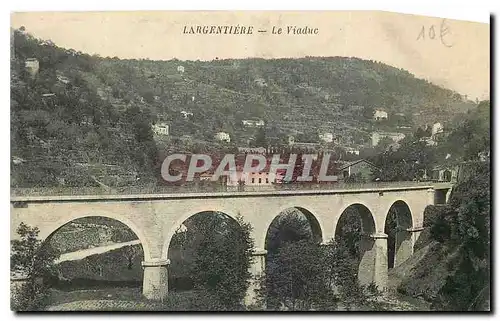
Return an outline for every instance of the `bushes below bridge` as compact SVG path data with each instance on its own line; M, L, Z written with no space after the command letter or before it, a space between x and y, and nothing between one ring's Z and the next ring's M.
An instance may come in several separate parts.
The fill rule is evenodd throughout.
M474 310L489 309L490 273L490 171L488 161L476 166L475 174L455 187L449 205L430 207L426 213L424 224L427 226L427 231L415 245L418 250L412 258L396 269L407 270L398 289L402 293L414 296L420 296L431 302L433 309L454 311L459 310Z

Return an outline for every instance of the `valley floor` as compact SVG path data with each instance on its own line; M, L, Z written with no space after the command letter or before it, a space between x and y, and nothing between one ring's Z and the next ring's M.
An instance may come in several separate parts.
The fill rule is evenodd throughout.
M176 305L179 302L193 299L193 291L183 291L181 292L171 291L167 302L161 303L157 302L153 302L143 299L140 288L121 288L91 289L66 291L51 289L50 302L46 309L48 311L177 311L185 311L182 305ZM421 300L405 297L395 293L388 293L376 301L384 311L429 311L429 305ZM341 306L338 311L346 311Z

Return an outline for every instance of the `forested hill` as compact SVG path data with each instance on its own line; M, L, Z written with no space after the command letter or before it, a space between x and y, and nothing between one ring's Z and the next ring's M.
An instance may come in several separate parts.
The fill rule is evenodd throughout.
M52 42L35 39L23 30L13 30L11 65L11 107L12 155L24 160L13 168L13 186L97 184L87 164L117 165L117 176L124 174L153 179L157 150L150 125L157 120L165 120L170 126L171 136L189 135L195 142L211 142L216 131L224 130L230 134L235 145L244 146L249 135L240 123L245 119L263 119L269 137L283 137L292 132L315 135L319 129L341 136L343 142L361 145L369 143L369 134L373 129L395 130L399 127L415 127L440 121L444 122L476 105L457 93L416 78L408 72L377 62L351 58L334 57L328 58L217 60L208 62L172 60L168 61L124 60L94 56L58 47ZM383 124L375 124L372 119L374 109L386 110L390 120ZM33 76L25 66L26 60L35 57L39 62L39 71ZM182 111L193 113L192 117L182 116Z

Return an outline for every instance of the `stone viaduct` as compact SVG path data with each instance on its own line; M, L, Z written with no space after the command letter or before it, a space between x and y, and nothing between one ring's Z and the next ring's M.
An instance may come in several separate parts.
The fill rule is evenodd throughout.
M170 241L178 227L188 218L198 213L211 214L206 212L222 212L233 218L239 214L252 225L255 248L252 270L253 275L259 275L265 268L266 246L265 242L268 229L274 218L287 209L296 208L302 211L308 219L318 241L327 242L335 236L339 220L348 208L356 207L360 210L363 236L362 247L362 256L358 274L359 283L365 284L373 282L381 289L386 288L388 267L387 250L387 236L384 232L387 216L392 206L406 209L407 218L398 230L396 237L395 266L413 254L413 246L423 228L423 214L426 206L446 202L452 185L424 184L406 183L408 184L379 185L373 184L356 188L324 190L284 190L276 191L166 194L112 195L44 196L21 196L11 197L11 237L15 237L15 230L21 222L38 227L41 239L47 239L62 226L76 219L91 216L101 216L117 220L128 226L138 237L143 247L144 255L143 293L147 298L159 300L165 297L168 291L167 274L169 261L167 257ZM253 286L250 287L248 299L252 298Z

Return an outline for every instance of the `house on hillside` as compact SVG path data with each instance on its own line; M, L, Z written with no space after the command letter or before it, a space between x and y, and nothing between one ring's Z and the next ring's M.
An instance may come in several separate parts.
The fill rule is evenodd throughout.
M219 132L215 134L214 138L218 141L223 141L229 143L230 141L230 135L228 133L224 132Z
M333 134L331 133L320 133L319 135L319 139L326 143L332 143L334 139Z
M165 135L163 136L169 135L169 125L164 122L160 122L153 125L152 126L152 131L157 135Z
M264 188L272 188L274 183L277 183L278 180L282 179L282 174L278 172L279 173L270 173L270 163L268 159L268 162L263 170L256 172L243 172L243 167L240 163L240 166L237 165L236 171L229 176L227 182L227 186L233 187L237 187L242 190L243 190L247 187L259 189Z
M388 118L388 113L382 110L375 110L374 117L373 115L374 120L378 120L376 121L383 120L387 120Z
M185 70L184 66L180 65L177 67L177 71L180 73L184 73L185 71Z
M182 116L186 119L189 117L193 116L193 113L192 112L184 111L185 110L181 111Z
M431 178L433 181L440 182L455 182L457 181L458 173L458 168L455 166L451 166L442 165L434 167L431 173Z
M372 145L373 147L377 146L380 141L384 138L389 138L395 143L399 142L400 141L405 138L405 134L397 132L372 132Z
M339 175L344 181L352 176L361 181L370 181L372 177L372 172L380 169L372 163L364 159L359 160L347 163L338 168Z
M56 75L58 81L64 84L66 84L70 83L70 82L69 78L60 73L57 73L57 77Z
M266 82L263 78L256 78L254 81L255 84L260 87L266 87L268 86Z
M25 61L25 65L26 71L28 71L32 77L34 77L38 74L40 67L38 59L34 58L27 58Z
M356 148L350 147L346 147L345 150L347 154L355 155L359 156L360 152L360 150Z
M22 158L16 156L12 156L12 162L14 165L18 165L23 163L27 161L26 160Z
M263 120L242 120L242 124L246 127L261 127L265 126L265 124Z
M272 186L276 178L274 173L270 173L267 171L263 171L265 172L253 173L247 173L246 182L245 180L245 185L252 186Z
M436 146L437 144L437 142L431 137L423 137L418 140L421 142L425 142L427 146Z
M307 142L299 142L295 141L295 137L293 135L289 135L288 138L288 144L290 148L297 151L308 152L316 151L320 146L320 144L319 143Z
M238 151L239 153L250 154L265 154L267 151L267 149L263 147L253 147L255 148L247 147L238 147Z
M439 122L432 124L431 137L435 140L439 136L444 133L444 126Z

